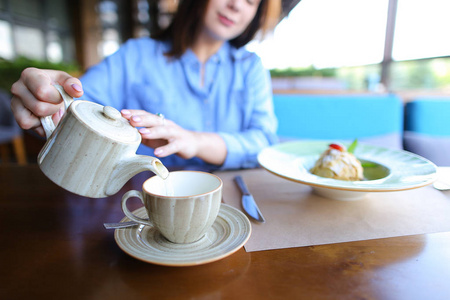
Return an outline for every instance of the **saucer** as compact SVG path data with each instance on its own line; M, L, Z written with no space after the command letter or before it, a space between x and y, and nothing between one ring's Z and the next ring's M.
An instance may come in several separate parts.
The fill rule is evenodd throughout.
M216 261L224 258L232 254L242 247L249 239L251 232L251 224L247 217L240 211L226 204L222 204L219 213L213 225L201 239L195 242L187 244L178 244L170 242L160 234L157 230L152 227L143 225L115 230L115 240L119 247L125 252L136 259L155 264L169 266L188 266L199 265ZM148 216L144 207L132 212L137 216L143 218ZM120 221L122 222L129 221L127 217Z

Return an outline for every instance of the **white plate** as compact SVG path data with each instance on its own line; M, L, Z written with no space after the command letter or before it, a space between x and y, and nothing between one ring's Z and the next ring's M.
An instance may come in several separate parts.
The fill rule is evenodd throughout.
M438 178L433 184L433 185L436 189L444 191L449 190L450 190L450 167L438 167L438 171L437 172Z
M226 204L222 204L217 218L209 231L197 242L186 244L176 244L171 242L166 239L154 228L147 226L139 226L115 230L115 240L119 247L125 252L131 256L143 261L160 265L173 266L188 266L204 264L222 259L232 254L242 247L249 239L251 232L251 224L247 217L240 211ZM144 207L132 212L137 216L143 218L148 217ZM128 217L120 221L122 222L129 221Z
M360 160L374 163L379 165L375 168L364 168L364 174L370 180L356 181L346 181L320 177L309 172L321 153L327 149L329 144L337 141L296 141L279 144L265 149L258 155L258 161L262 167L276 175L286 179L312 186L316 193L326 197L338 200L361 200L367 192L386 192L406 190L429 185L437 179L437 167L431 162L424 158L406 151L385 148L359 143L354 152L355 156ZM341 142L348 147L349 143ZM368 176L366 172L373 172Z

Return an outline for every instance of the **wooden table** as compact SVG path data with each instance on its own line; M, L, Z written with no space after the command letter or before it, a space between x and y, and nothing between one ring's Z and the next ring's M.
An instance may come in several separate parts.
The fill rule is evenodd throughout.
M123 216L120 206L120 198L124 191L133 188L139 189L147 174L143 173L132 180L115 196L99 199L89 199L69 193L50 182L35 165L25 166L0 166L0 221L1 235L0 278L0 299L132 299L450 299L450 232L308 247L255 252L248 253L242 248L232 255L220 261L193 267L167 267L144 263L129 256L116 245L113 231L104 229L103 222L119 221Z

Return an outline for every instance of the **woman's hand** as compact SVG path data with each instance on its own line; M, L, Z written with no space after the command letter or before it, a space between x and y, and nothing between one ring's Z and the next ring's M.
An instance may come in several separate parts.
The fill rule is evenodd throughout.
M27 68L22 73L20 79L13 84L11 88L11 92L13 96L11 100L11 109L17 122L21 128L26 130L33 129L42 136L45 136L39 117L52 116L56 125L64 113L64 107L62 104L62 99L58 91L51 85L58 84L63 86L65 91L72 97L81 97L83 93L80 81L77 79L62 71L31 68Z
M217 165L221 165L225 160L227 152L225 143L219 135L214 133L198 132L187 130L178 125L172 121L151 113L141 110L122 110L122 115L129 120L131 125L135 127L142 127L139 131L143 139L142 143L147 146L153 148L155 156L160 157L164 157L175 154L185 159L189 159L194 157L198 157L209 163Z

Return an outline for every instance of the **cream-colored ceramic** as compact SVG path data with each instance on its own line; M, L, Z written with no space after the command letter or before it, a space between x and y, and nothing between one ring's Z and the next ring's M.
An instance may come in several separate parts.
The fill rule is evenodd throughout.
M367 180L357 181L346 181L316 176L310 170L322 152L326 150L329 144L337 141L294 141L279 144L265 149L258 155L258 160L261 166L274 174L283 178L311 186L316 193L327 198L350 201L363 199L368 192L387 192L407 190L422 187L433 183L437 177L437 167L427 159L406 151L384 148L361 143L356 148L354 154L360 160L373 165L372 167L364 167L364 175ZM340 142L348 147L350 143Z
M217 217L220 207L222 196L222 190L223 184L221 179L215 175L210 173L195 171L178 171L171 172L166 181L157 176L154 176L145 181L141 191L132 190L126 193L122 199L122 209L128 218L141 224L155 227L165 238L174 243L192 243L202 238L212 225ZM146 208L148 215L148 219L144 219L136 216L128 210L126 203L131 197L136 197L140 199Z
M71 97L66 94L61 86L55 86L63 97L66 105L66 113L56 128L50 117L42 118L41 122L47 135L47 141L38 156L38 164L45 175L55 183L67 190L86 197L98 198L113 195L132 177L138 173L149 170L164 178L168 176L168 171L157 158L141 155L136 155L136 151L141 141L141 137L137 129L131 126L126 119L121 116L120 112L112 107L100 105L92 102L81 100L74 101Z
M202 238L196 242L187 244L177 244L170 242L161 235L155 228L147 226L143 226L120 229L115 229L115 239L117 244L124 252L137 259L147 262L161 265L172 266L189 266L205 264L222 259L234 253L242 247L248 240L251 234L251 223L241 211L222 203L218 216L213 224ZM146 216L145 208L140 208L132 213L142 218ZM130 221L130 218L124 218L122 222Z

